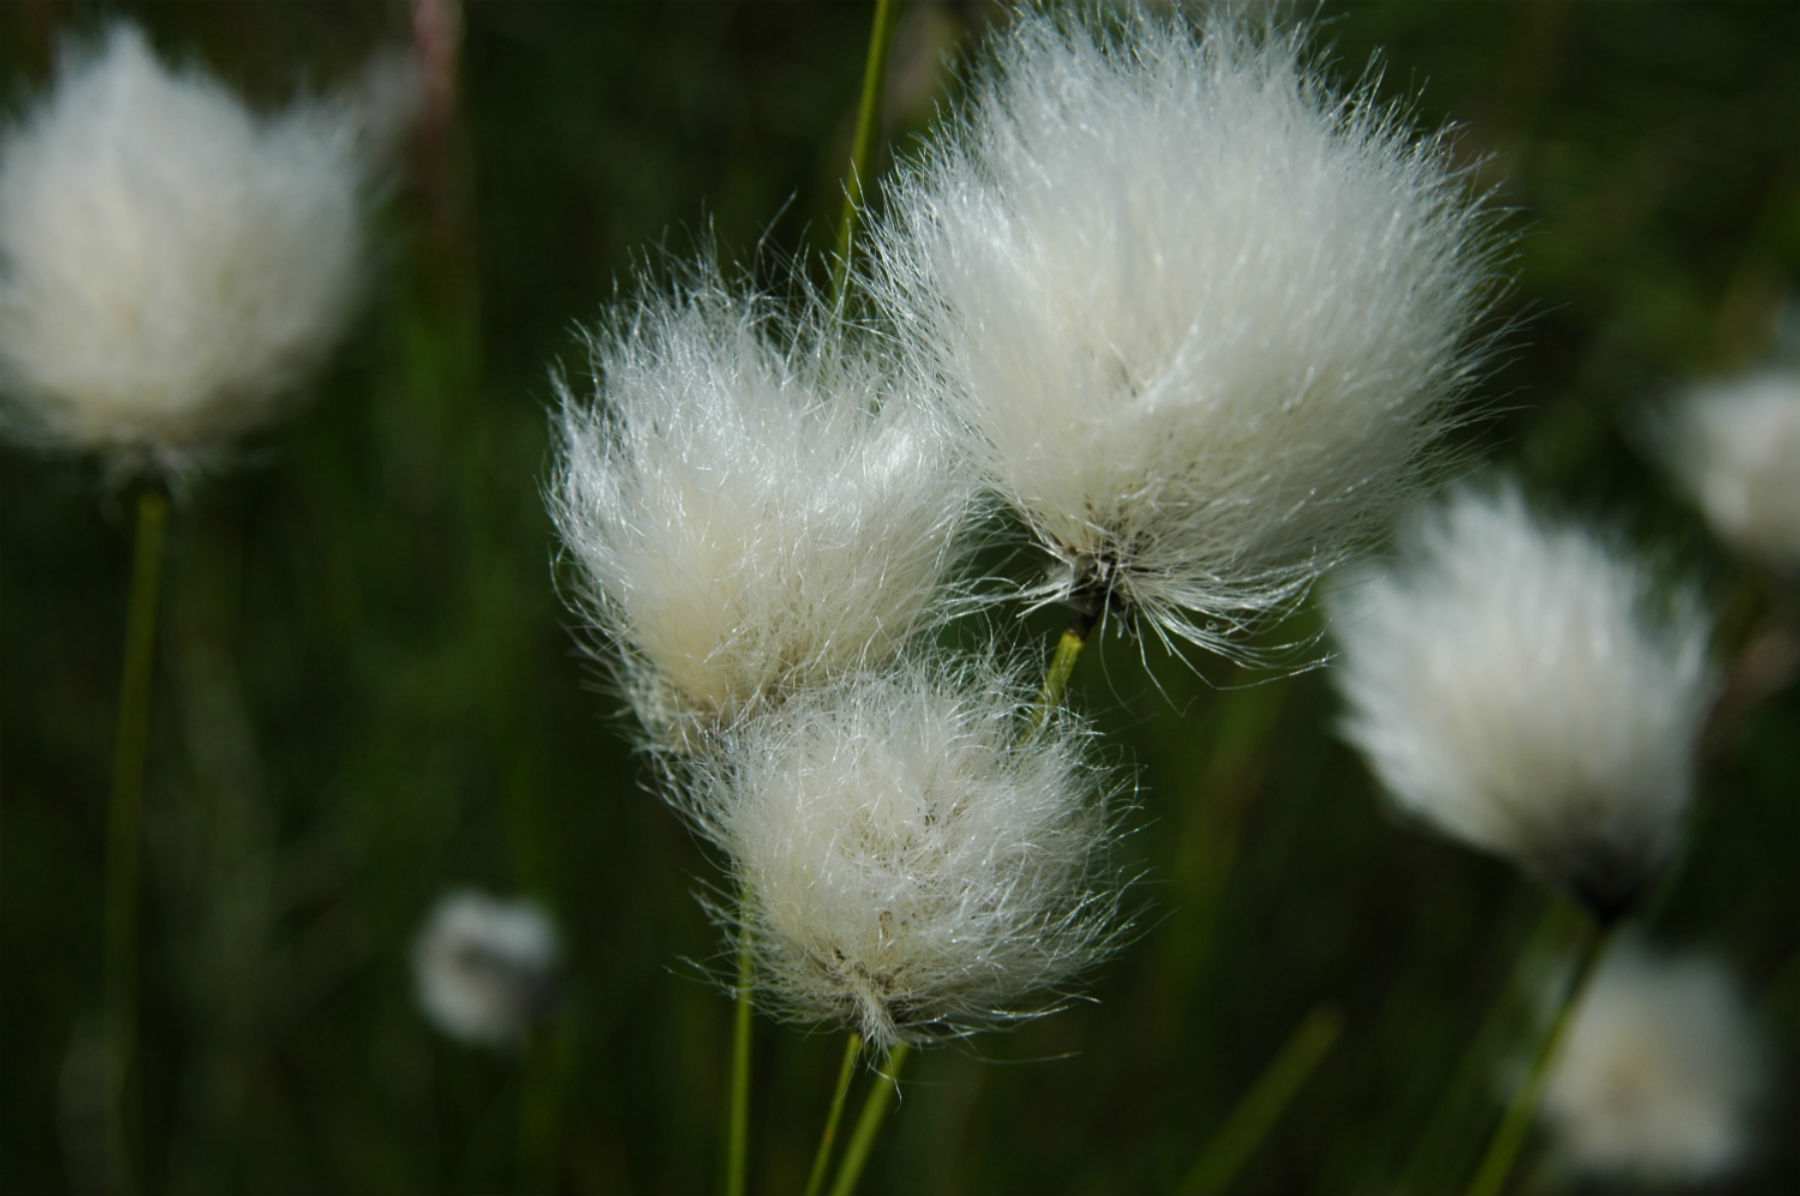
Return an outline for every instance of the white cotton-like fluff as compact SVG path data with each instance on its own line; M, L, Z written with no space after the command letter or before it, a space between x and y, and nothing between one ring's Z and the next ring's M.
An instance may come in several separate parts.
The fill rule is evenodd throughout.
M719 753L696 763L686 791L698 824L728 853L739 902L730 916L754 948L757 982L771 1011L800 1020L836 1021L857 1030L876 1048L963 1034L1047 1012L1043 1002L1113 950L1124 932L1118 876L1108 859L1119 829L1110 778L1086 758L1087 730L1068 712L1054 711L1038 734L1026 738L1032 696L1016 677L983 660L962 664L909 660L884 673L861 674L800 694L731 728Z
M334 344L354 307L364 269L370 140L390 134L388 117L350 100L298 104L279 115L258 116L203 74L165 69L137 28L121 22L96 44L67 56L55 88L0 137L0 394L0 425L29 443L52 449L102 452L120 469L177 473L216 459L236 437L260 429L282 412L282 401Z
M973 433L972 453L994 489L1020 511L1059 568L1027 597L1139 614L1155 629L1231 655L1246 651L1233 637L1290 606L1312 581L1419 488L1422 457L1449 423L1485 340L1472 334L1495 289L1483 232L1491 222L1441 135L1415 140L1399 111L1374 100L1371 84L1346 99L1333 95L1303 60L1302 35L1212 18L1198 32L1177 15L1122 16L1116 28L1028 8L999 41L968 102L888 187L888 217L877 229L875 290L915 350L947 378L951 407Z
M1668 467L1694 499L1718 535L1740 551L1788 572L1800 571L1800 368L1786 367L1696 386L1661 412L1653 433Z
M1767 1051L1736 979L1718 962L1703 956L1663 955L1628 938L1613 947L1582 998L1561 1051L1552 1066L1539 1111L1562 1160L1572 1168L1597 1177L1630 1178L1643 1183L1689 1185L1722 1178L1746 1163L1754 1147L1760 1105L1767 1090Z
M417 1000L430 1021L450 1037L486 1046L503 1047L518 1044L554 999L559 948L554 927L541 910L527 902L501 902L475 891L455 891L440 899L413 949Z
M659 736L734 717L747 705L893 655L911 635L945 613L953 545L975 489L953 469L953 442L939 413L918 398L916 381L856 342L815 296L805 295L800 316L783 320L768 297L737 294L705 263L673 290L645 297L592 339L596 401L585 406L562 389L561 450L548 501L565 546L581 568L579 606L600 632L623 648L625 687L647 726Z
M1363 753L1402 811L1457 839L1503 856L1570 889L1604 917L1623 912L1674 848L1692 788L1695 745L1709 704L1708 621L1692 594L1683 592L1658 610L1650 572L1589 530L1545 524L1532 516L1515 485L1490 493L1466 490L1416 515L1404 530L1401 556L1388 567L1364 567L1333 589L1331 605L1339 656L1330 671L1349 708L1342 731Z

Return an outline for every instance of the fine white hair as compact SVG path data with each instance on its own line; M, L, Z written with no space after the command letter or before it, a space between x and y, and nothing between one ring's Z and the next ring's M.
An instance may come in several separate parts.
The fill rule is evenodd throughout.
M1111 952L1124 933L1120 878L1109 860L1120 813L1109 776L1087 759L1088 730L1067 711L1055 711L1030 735L1030 693L1014 674L980 658L962 661L908 659L882 674L862 673L798 695L731 728L713 753L694 762L686 791L697 822L728 856L736 892L728 918L754 951L758 984L770 1011L796 1019L837 1022L859 1031L874 1048L960 1035L1049 1011L1063 987Z
M1375 100L1372 80L1346 98L1333 93L1305 57L1304 35L1217 14L1197 29L1176 14L1062 16L1027 7L999 40L968 101L888 186L888 217L876 228L876 292L912 348L943 375L950 407L972 432L970 452L993 488L1021 513L1059 566L1026 597L1139 614L1157 634L1244 656L1243 632L1290 607L1313 581L1417 491L1427 459L1490 338L1474 333L1495 292L1486 209L1442 134L1414 138L1403 111Z
M119 22L99 42L66 54L56 87L0 138L0 426L24 441L58 451L100 451L117 470L178 473L216 461L235 438L265 426L338 338L356 302L365 267L371 141L387 134L387 117L349 99L299 103L279 114L259 116L198 71L166 69L135 26Z
M476 891L460 890L447 893L435 906L415 944L413 959L417 999L428 1019L448 1036L481 1045L499 1047L516 1045L547 1010L554 996L559 947L554 927L542 910L527 901L503 902Z
M891 656L914 634L946 613L953 549L975 489L954 470L952 442L940 413L919 398L916 378L887 364L812 293L802 293L797 314L783 314L773 298L728 287L709 258L667 290L653 287L591 338L594 402L578 402L561 383L560 452L547 499L565 547L580 569L576 604L600 635L622 650L624 688L654 735L733 718L748 705Z
M1787 366L1696 385L1665 406L1652 421L1652 436L1671 472L1692 497L1716 533L1737 550L1790 574L1800 574L1800 367Z
M1664 1185L1698 1184L1722 1178L1742 1166L1753 1151L1762 1098L1767 1094L1767 1049L1736 977L1716 960L1704 955L1661 953L1628 936L1611 948L1575 1011L1567 1039L1552 1067L1539 1110L1561 1164L1589 1175Z
M1690 591L1658 605L1651 572L1589 529L1548 524L1533 516L1515 485L1488 492L1465 488L1442 504L1422 510L1405 526L1398 560L1353 572L1329 597L1340 656L1330 671L1348 707L1342 727L1402 810L1450 836L1503 856L1573 891L1604 917L1624 911L1674 848L1692 788L1695 746L1709 705L1708 620Z

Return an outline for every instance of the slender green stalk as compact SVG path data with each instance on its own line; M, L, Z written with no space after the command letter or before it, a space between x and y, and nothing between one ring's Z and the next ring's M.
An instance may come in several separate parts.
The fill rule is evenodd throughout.
M866 61L850 166L845 185L845 200L840 221L832 292L835 302L842 303L849 276L852 249L877 132L885 83L891 38L898 12L898 0L875 0L875 11Z
M1550 1073L1550 1069L1572 1024L1573 1014L1599 962L1609 937L1604 928L1592 927L1584 938L1572 973L1548 1033L1544 1037L1525 1083L1515 1094L1468 1188L1469 1196L1496 1196L1502 1189L1520 1151Z
M742 1196L746 1190L750 1094L754 966L753 945L749 930L742 931L739 947L727 1134L726 1193L730 1196Z
M850 1196L855 1191L877 1136L896 1094L898 1077L910 1050L905 1043L894 1048L878 1075L862 1109L829 1196Z
M125 1192L136 1187L133 1084L130 1079L137 1049L138 901L143 788L154 671L158 602L168 498L160 487L148 484L138 493L136 535L129 593L124 656L108 822L104 940L104 992L108 1074L107 1106L110 1122L114 1189Z
M1079 658L1085 646L1095 620L1094 616L1078 611L1072 617L1061 635L1030 717L1029 734L1034 735L1043 725L1049 715L1062 701Z
M862 1035L853 1031L848 1037L831 1103L805 1191L805 1196L818 1196L822 1188L854 1071L854 1066L863 1045Z
M1343 1013L1335 1005L1325 1004L1312 1009L1274 1059L1211 1138L1175 1190L1179 1192L1215 1193L1225 1191L1265 1138L1307 1080L1338 1039L1343 1027Z

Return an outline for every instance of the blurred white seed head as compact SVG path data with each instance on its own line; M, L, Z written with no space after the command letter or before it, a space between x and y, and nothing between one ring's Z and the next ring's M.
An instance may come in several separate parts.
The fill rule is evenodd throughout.
M20 439L52 450L101 452L120 470L177 473L216 459L239 437L274 420L294 388L334 344L355 304L364 267L370 164L395 122L382 110L407 104L404 87L373 88L329 102L302 102L275 116L255 115L220 85L196 71L166 69L135 26L119 22L97 43L66 54L55 87L0 137L0 423Z
M1352 573L1330 596L1340 657L1331 672L1349 708L1342 731L1364 754L1400 809L1454 838L1503 856L1570 889L1604 917L1628 907L1674 847L1691 791L1694 747L1709 703L1708 622L1692 593L1681 593L1659 610L1650 572L1590 530L1540 523L1514 485L1489 494L1465 489L1438 506L1418 512L1405 528L1398 560Z
M1747 1161L1755 1143L1758 1114L1767 1089L1769 1055L1736 979L1720 963L1704 956L1661 954L1628 937L1612 948L1581 1001L1542 1098L1540 1114L1565 1165L1597 1177L1627 1178L1654 1184L1697 1184L1724 1177Z
M771 298L733 292L708 260L668 293L649 293L592 338L595 401L585 405L563 389L560 454L548 501L564 543L581 571L577 605L603 636L622 647L624 684L646 725L658 734L733 717L748 704L892 655L915 632L943 613L955 534L968 511L974 488L952 468L952 443L940 414L917 397L918 381L853 341L816 296L804 295L799 316L783 319Z
M929 150L888 185L890 215L878 231L876 289L914 349L948 378L951 407L973 432L972 453L994 489L1019 510L1060 566L1031 597L1090 605L1102 601L1146 617L1154 631L1240 655L1233 635L1290 605L1311 582L1419 488L1421 459L1447 425L1485 342L1473 333L1496 289L1484 233L1491 220L1441 135L1414 138L1402 112L1374 99L1372 82L1347 98L1333 94L1304 57L1303 35L1215 16L1197 31L1176 14L1121 16L1116 27L1026 9L994 49L994 63Z
M1800 368L1784 367L1695 386L1663 409L1653 423L1653 436L1669 469L1694 499L1717 534L1736 549L1787 572L1800 572Z
M1038 735L1023 741L1031 695L1016 677L984 661L957 665L911 660L881 674L861 674L800 694L731 728L721 753L696 764L689 791L697 821L728 854L740 901L731 915L755 949L758 981L773 1011L796 1019L835 1021L858 1030L876 1047L959 1035L1045 1012L1059 989L1111 952L1123 934L1119 879L1108 858L1119 829L1109 778L1085 758L1087 731L1064 711L1053 714Z
M434 908L413 949L417 997L424 1013L444 1034L482 1046L503 1047L519 1044L534 1022L547 1013L554 999L559 949L554 927L543 912L529 902L501 902L475 891L455 891L444 896Z

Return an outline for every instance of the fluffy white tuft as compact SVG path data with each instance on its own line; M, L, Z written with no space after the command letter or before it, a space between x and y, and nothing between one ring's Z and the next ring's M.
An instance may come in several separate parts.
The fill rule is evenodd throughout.
M1488 214L1454 165L1444 135L1414 139L1401 112L1375 101L1369 86L1346 99L1333 95L1303 59L1303 36L1214 17L1198 32L1178 16L1142 14L1105 29L1029 9L1018 17L964 108L890 187L890 215L878 233L876 289L911 343L949 379L951 406L974 433L974 454L994 489L1020 511L1060 566L1030 597L1141 613L1155 631L1240 655L1234 636L1291 604L1317 576L1418 489L1421 458L1449 423L1483 343L1471 334L1494 292L1490 254L1481 247Z
M0 418L13 434L47 448L108 453L117 468L177 473L216 458L233 438L262 427L280 414L284 398L333 344L355 304L365 256L368 128L377 115L352 102L300 104L279 115L259 118L215 82L195 72L171 72L157 60L139 29L121 22L98 44L67 58L55 89L0 138L0 391L8 397Z
M1670 469L1695 500L1718 535L1740 551L1789 572L1800 571L1800 369L1788 367L1697 386L1663 410L1655 426L1655 438Z
M909 636L943 613L955 534L968 512L974 488L954 471L952 443L940 414L918 398L915 381L855 342L813 295L793 321L779 318L770 299L729 291L709 263L669 293L645 297L592 340L597 401L584 406L563 390L561 453L548 501L564 542L582 571L579 605L603 635L623 646L625 686L647 726L658 734L733 717L749 704L893 655Z
M429 1019L447 1035L477 1044L498 1047L516 1045L548 1009L554 995L559 946L553 925L539 909L528 902L500 902L475 891L457 891L446 895L436 904L414 948L415 983L420 1006Z
M1706 957L1662 955L1628 938L1612 948L1578 1007L1564 1046L1552 1069L1539 1111L1565 1163L1587 1174L1658 1184L1697 1184L1723 1177L1744 1164L1754 1144L1756 1118L1766 1087L1766 1051L1737 982L1722 965Z
M1030 694L1013 675L981 661L959 665L907 661L882 674L862 674L804 693L729 730L721 753L696 763L689 793L699 823L728 854L739 898L735 917L755 950L758 980L775 1011L797 1019L837 1021L859 1030L874 1047L960 1035L1048 1011L1021 1004L1074 979L1113 950L1124 931L1118 877L1107 860L1118 826L1106 776L1085 759L1086 729L1062 711L1026 741Z
M1693 753L1710 697L1707 620L1691 594L1679 594L1664 613L1653 610L1650 573L1586 529L1545 525L1533 517L1515 486L1490 495L1468 490L1416 515L1404 532L1402 556L1387 568L1364 568L1331 594L1340 658L1331 672L1350 709L1342 727L1403 810L1453 837L1502 855L1571 889L1604 915L1629 905L1674 846L1692 787Z

